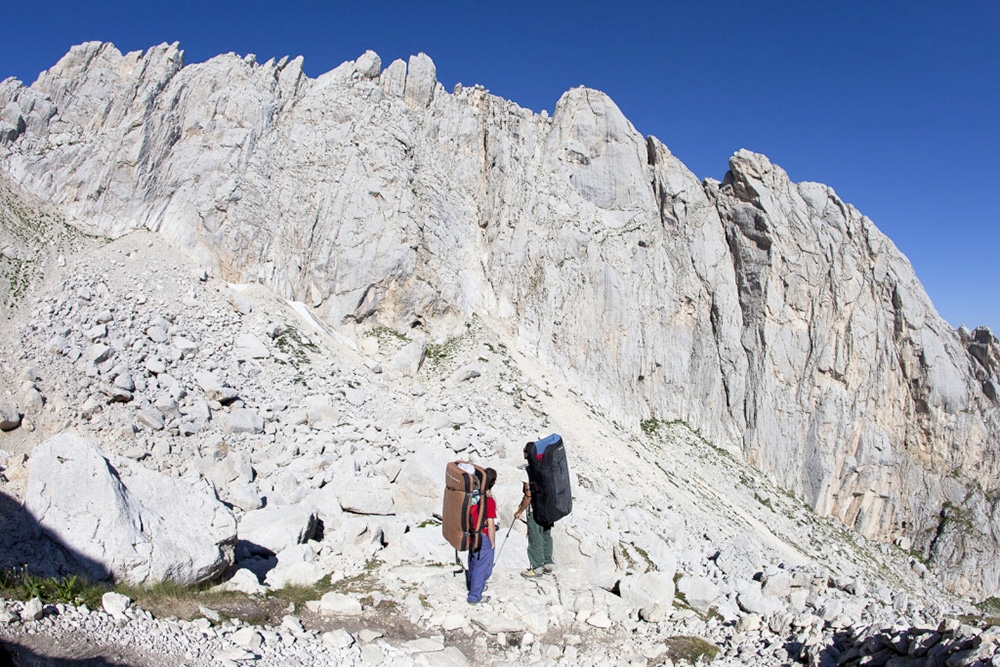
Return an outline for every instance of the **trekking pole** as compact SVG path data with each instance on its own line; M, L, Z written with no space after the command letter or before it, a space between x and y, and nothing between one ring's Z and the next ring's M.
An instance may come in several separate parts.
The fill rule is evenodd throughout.
M494 562L494 566L499 558L500 553L505 545L512 529L514 522L512 521L502 543L499 549L495 553Z

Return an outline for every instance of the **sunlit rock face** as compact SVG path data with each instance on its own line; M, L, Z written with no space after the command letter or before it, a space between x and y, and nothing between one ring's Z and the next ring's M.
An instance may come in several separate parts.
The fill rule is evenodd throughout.
M645 420L684 421L714 443L758 467L823 514L835 516L868 537L898 542L928 559L956 591L988 596L1000 593L998 342L987 329L954 331L938 316L908 262L874 224L821 183L793 183L763 156L739 150L722 181L699 181L657 138L643 138L605 94L579 87L562 95L551 117L525 110L478 87L444 90L430 58L422 54L385 66L371 51L312 80L303 74L301 58L262 62L229 54L186 67L177 44L123 55L110 44L88 43L75 48L29 87L11 78L0 84L0 163L9 180L58 207L73 224L89 232L117 237L141 226L158 232L227 280L263 283L285 297L306 302L332 327L374 323L447 337L475 315L509 334L584 399L630 430Z

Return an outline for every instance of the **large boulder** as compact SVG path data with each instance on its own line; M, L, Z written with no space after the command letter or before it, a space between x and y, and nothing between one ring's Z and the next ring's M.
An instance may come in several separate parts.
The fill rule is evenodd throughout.
M206 399L218 401L219 403L226 404L230 403L237 398L238 392L233 388L228 386L213 373L209 371L197 371L193 374L195 380L203 391Z
M422 516L428 516L441 511L443 500L444 471L448 462L454 458L443 445L421 447L416 454L404 462L396 478L394 493L395 509L397 514L410 513Z
M722 547L716 559L717 566L725 574L744 579L752 579L760 569L763 562L759 545L751 539L741 536L732 540Z
M741 610L746 613L760 614L762 616L766 617L781 611L784 607L780 600L772 596L762 594L760 585L757 582L751 581L743 583L737 597L737 602Z
M264 432L264 422L262 417L252 410L245 408L237 408L230 411L225 422L228 432L236 434L243 433L255 434Z
M651 571L646 573L624 576L619 583L619 588L622 602L632 609L642 609L657 603L668 610L672 607L675 589L672 573L668 572Z
M448 542L443 537L441 528L438 524L420 527L414 527L402 535L399 552L401 559L412 562L448 562L452 560L454 551ZM518 544L512 545L509 549L511 556L517 564L513 567L522 566L524 559L524 549L526 542L523 537ZM510 560L504 552L504 563L510 568Z
M306 420L310 427L319 429L325 424L330 425L334 425L343 420L343 413L337 407L333 406L331 397L327 394L321 394L307 397L304 400L306 416Z
M176 479L122 459L113 466L95 442L65 431L39 444L33 451L24 506L41 531L56 540L73 555L87 575L99 579L111 576L137 585L169 580L184 585L194 585L215 578L231 564L237 524L230 510L220 502L211 486L197 475Z
M343 512L335 489L331 483L311 493L303 499L301 505L312 508L317 518L327 528L339 526Z
M403 375L412 377L417 375L426 357L427 345L426 340L417 340L409 343L400 350L393 359L391 363L392 368Z
M384 477L380 475L369 477L361 477L357 476L340 478L336 482L337 495L343 510L351 513L370 515L388 515L394 513L393 491L390 482Z
M265 574L265 583L273 589L280 589L289 586L311 586L323 578L327 573L321 564L317 561L315 552L310 544L300 544L289 548L277 554L277 565Z
M720 597L719 587L706 577L698 576L683 576L677 583L678 590L685 598L690 607L701 614L707 613Z
M311 507L292 505L275 507L267 507L246 513L239 523L239 536L241 540L276 554L298 544L304 543L315 535L317 524L317 518Z

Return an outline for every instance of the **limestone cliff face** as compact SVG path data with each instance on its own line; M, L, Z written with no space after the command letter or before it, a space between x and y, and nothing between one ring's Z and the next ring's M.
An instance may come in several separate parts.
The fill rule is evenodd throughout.
M582 396L630 429L646 419L686 421L705 436L765 471L824 515L834 515L866 536L913 546L956 590L986 596L1000 594L1000 412L996 403L1000 346L987 329L954 331L938 316L907 261L874 224L820 183L793 183L762 155L738 151L723 182L700 181L655 138L642 138L606 95L579 87L564 94L550 119L473 87L445 92L425 54L386 66L371 51L313 80L303 75L301 58L261 64L231 54L186 67L176 44L124 55L107 43L75 47L29 88L11 78L0 84L0 164L10 180L52 203L82 229L116 237L140 226L155 230L231 280L261 282L287 297L308 302L332 326L375 323L447 337L474 313L511 334Z

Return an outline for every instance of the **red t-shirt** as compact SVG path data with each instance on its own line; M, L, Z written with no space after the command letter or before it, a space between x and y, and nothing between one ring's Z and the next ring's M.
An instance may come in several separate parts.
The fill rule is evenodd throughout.
M487 497L486 502L486 519L497 519L495 500L491 497ZM479 504L475 504L470 509L470 516L473 526L477 525L479 514ZM483 529L485 530L486 524L484 521Z

